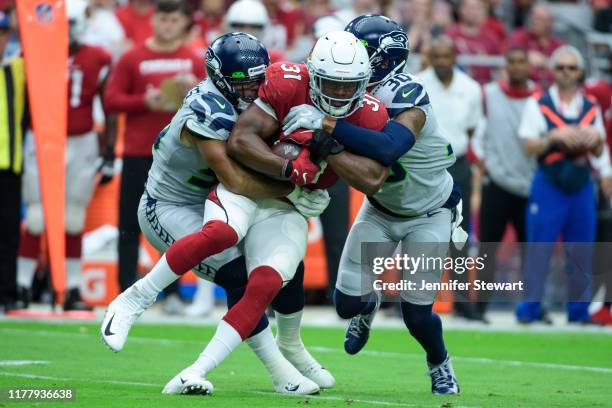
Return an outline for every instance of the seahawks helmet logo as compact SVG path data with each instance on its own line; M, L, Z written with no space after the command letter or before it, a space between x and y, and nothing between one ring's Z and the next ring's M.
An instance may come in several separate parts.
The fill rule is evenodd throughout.
M407 36L404 32L400 31L394 31L383 35L380 39L380 47L385 51L395 48L404 49L408 49L408 40Z
M206 53L205 56L205 65L209 67L216 72L220 72L221 66L221 62L212 49L209 48Z

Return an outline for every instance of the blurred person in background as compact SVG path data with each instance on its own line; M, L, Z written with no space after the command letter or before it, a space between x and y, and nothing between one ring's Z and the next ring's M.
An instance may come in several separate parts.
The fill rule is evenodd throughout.
M546 4L543 3L534 5L529 14L528 20L526 28L519 28L513 31L509 41L509 47L518 47L528 49L529 61L531 68L531 79L537 82L541 87L546 88L552 84L554 76L548 65L550 57L555 50L563 45L563 41L559 38L553 35L553 27L554 21L553 16L549 8Z
M340 9L334 13L335 16L342 20L345 26L350 22L360 15L371 14L378 14L382 12L381 8L380 1L376 0L351 0L346 7Z
M18 307L17 286L16 282L17 272L17 253L19 245L21 215L22 165L22 150L23 136L29 124L25 78L25 70L23 58L15 57L9 61L3 62L0 71L0 115L1 119L0 124L0 189L2 196L0 203L0 313L7 312ZM0 55L3 54L8 42L11 28L8 13L0 10Z
M502 52L503 44L499 37L486 26L487 12L486 5L483 0L461 0L459 4L458 11L459 18L457 23L448 28L445 33L453 40L457 55L500 55ZM473 65L469 67L469 71L473 79L482 84L489 82L492 78L491 68L480 65Z
M305 30L304 24L299 20L302 13L300 8L295 6L290 2L286 0L261 0L266 9L270 20L269 33L269 37L265 45L273 49L285 52L293 47L295 39L303 34Z
M588 309L591 293L593 251L591 245L596 235L596 214L594 186L589 162L603 173L609 172L610 161L605 144L605 130L601 112L597 104L580 89L580 80L584 70L584 58L574 46L564 46L557 49L551 57L551 66L554 71L555 80L553 85L537 99L531 98L525 107L518 132L527 153L538 158L538 166L533 180L528 202L526 221L528 245L526 251L524 273L524 300L517 305L516 316L520 323L528 324L537 321L551 322L541 304L555 241L562 235L566 257L566 269L568 276L568 292L567 313L569 323L592 323Z
M439 36L432 41L429 56L431 67L418 74L428 92L434 111L438 113L438 121L445 135L451 143L452 149L456 157L456 161L448 170L459 187L461 191L463 203L462 208L462 226L465 231L469 231L471 210L472 178L471 165L467 157L468 146L477 126L483 118L481 90L479 84L455 66L455 53L453 45L453 40L446 36ZM465 297L454 304L456 315L472 320L480 320L481 318L470 303L468 294L456 292ZM454 275L458 280L466 281L468 273Z
M67 0L66 8L69 21L68 96L68 135L66 147L66 177L65 226L66 284L67 293L64 300L64 310L84 310L89 309L82 301L80 295L82 252L82 234L85 222L86 209L96 187L96 174L101 170L103 182L111 181L114 157L111 146L105 149L101 168L98 159L100 152L98 135L94 129L93 114L93 101L95 96L101 94L111 63L111 56L102 48L83 44L81 41L86 30L87 18L87 2L83 0ZM17 280L21 299L27 308L30 298L30 293L40 253L41 235L44 230L44 218L39 186L40 179L34 137L28 137L24 149L24 175L23 184L24 200L27 204L25 224L19 248L18 269ZM114 139L115 126L113 118L107 114L106 134L101 138L106 141Z
M488 257L484 269L479 273L478 278L488 282L495 282L497 243L501 241L509 222L516 232L516 241L525 242L525 216L527 199L535 166L535 160L525 153L518 131L524 107L529 99L538 88L529 78L530 69L527 51L521 48L509 48L505 54L505 67L506 78L484 85L483 98L486 124L479 132L475 150L480 160L479 164L484 174L482 181L482 192L479 223L480 231L480 242L491 243L485 248L481 247L481 255ZM479 291L477 309L484 316L487 309L490 293Z
M223 23L225 12L225 4L224 0L201 0L199 3L199 8L196 9L193 15L194 30L204 41L203 47L206 48L218 37L223 34Z
M257 0L238 0L230 6L225 17L225 32L244 32L252 35L264 43L268 51L270 59L270 63L274 63L285 60L285 54L280 50L272 48L275 42L270 36L270 22L267 11L263 4Z
M591 317L594 322L604 325L612 325L612 315L611 311L612 301L612 253L609 249L609 244L596 245L594 260L594 284L593 291L594 297L602 286L604 293L604 301L602 306L593 312ZM599 183L597 227L596 242L612 243L612 174L606 174L604 169L603 175L600 171ZM609 81L604 79L597 80L587 80L583 88L584 92L596 99L604 114L604 120L606 127L608 151L612 150L612 87Z
M8 41L4 49L2 57L7 61L12 58L18 56L22 55L22 50L19 35L18 20L15 6L12 1L8 1L7 7L0 7L0 10L4 10L5 14L9 17L9 24Z
M398 15L397 18L407 33L411 49L410 50L411 53L420 53L424 45L430 41L432 36L436 35L432 20L433 0L401 0L397 3L396 10Z
M597 31L605 33L612 33L612 5L609 0L592 0L591 3L594 15L593 28Z
M184 35L191 19L190 9L185 3L171 0L159 0L152 18L153 34L145 43L130 50L120 58L110 78L105 94L105 104L108 110L118 113L126 112L123 163L120 192L118 253L119 257L119 282L121 290L127 289L136 279L139 248L140 230L137 217L137 210L152 159L152 145L158 134L171 119L178 108L187 90L204 77L204 66L192 50L183 45ZM164 306L167 313L177 313L183 309L178 292L178 284L172 288Z
M484 24L484 27L491 32L495 34L498 40L502 44L504 44L507 38L507 34L506 29L496 14L500 4L502 0L484 0L486 11L486 16Z
M117 8L115 13L123 28L127 40L129 40L128 47L142 45L152 34L152 30L151 21L155 8L151 0L130 0L127 4Z
M108 52L116 59L126 50L129 44L126 41L126 36L123 27L115 14L115 9L116 5L115 0L90 0L88 10L88 20L87 27L84 34L83 42L90 45L95 45L103 48Z

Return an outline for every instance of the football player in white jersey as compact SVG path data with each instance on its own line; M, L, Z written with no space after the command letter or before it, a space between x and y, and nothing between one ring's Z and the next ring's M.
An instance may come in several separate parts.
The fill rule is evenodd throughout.
M460 194L447 170L455 161L451 147L438 126L426 91L416 77L402 73L409 51L407 36L398 24L383 15L366 15L355 18L345 29L352 33L367 47L373 72L368 89L385 104L392 119L382 132L369 132L322 114L308 105L293 108L283 125L286 134L300 127L324 132L331 141L341 143L345 148L376 160L392 171L380 190L366 198L348 236L341 259L334 297L337 312L342 317L351 319L346 334L344 346L347 353L356 354L365 346L373 319L380 303L378 295L362 276L362 242L390 243L378 256L391 257L399 244L403 250L442 259L446 256L451 238L461 246L467 237L458 227L460 220ZM404 321L410 333L421 345L426 352L433 394L459 394L459 386L443 341L441 320L432 310L437 291L409 290L401 292L401 308ZM443 270L439 267L417 272L417 276L428 282L439 282Z
M152 304L160 291L178 278L169 268L168 263L186 261L173 245L175 241L199 232L208 211L203 202L219 181L229 190L244 195L239 198L268 199L271 203L267 223L253 222L253 230L269 227L278 230L280 239L291 240L283 235L292 231L291 223L305 223L305 216L317 216L326 206L327 200L313 202L308 192L287 182L274 180L247 170L226 155L226 140L239 114L255 97L269 61L266 49L256 38L244 33L229 33L212 43L207 54L207 69L209 78L191 90L171 122L160 134L153 147L153 163L139 209L139 221L146 238L159 250L166 253L150 273L130 287L109 305L101 330L104 341L114 352L123 349L130 327L145 309ZM277 310L279 350L264 315L256 326L245 335L246 341L271 373L276 392L295 394L311 394L323 387L333 387L334 379L304 348L299 335L299 321L294 317L303 307L303 269L299 268L300 256L292 267L302 275L287 283L271 305ZM202 262L196 261L193 268L199 277L213 281L226 289L229 306L233 306L243 295L247 280L245 267L255 265L261 260L247 256L247 265L238 248L232 247ZM212 393L212 385L201 376L185 373L172 380L164 389L165 393L188 394ZM298 214L292 206L272 197L287 197L303 215ZM255 243L246 237L242 251L247 253Z

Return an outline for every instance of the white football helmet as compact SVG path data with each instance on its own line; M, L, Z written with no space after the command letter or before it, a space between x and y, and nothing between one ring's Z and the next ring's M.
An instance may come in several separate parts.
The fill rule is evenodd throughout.
M269 23L269 19L267 11L264 5L259 0L238 0L231 5L228 10L225 18L226 30L229 32L245 32L252 35L261 40L265 30Z
M366 48L353 34L343 31L333 31L324 35L317 41L310 54L307 61L307 67L310 78L310 96L315 106L325 113L333 117L342 118L351 115L359 106L365 94L371 73L368 54Z
M86 31L88 2L85 0L66 0L66 11L69 23L69 36L70 42L79 42L83 37Z

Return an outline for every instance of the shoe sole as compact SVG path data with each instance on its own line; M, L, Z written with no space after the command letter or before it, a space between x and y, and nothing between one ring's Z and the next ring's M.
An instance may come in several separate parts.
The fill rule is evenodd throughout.
M198 384L194 384L194 385L185 386L181 392L181 395L203 395L201 396L211 395L210 390L207 388L203 386Z

